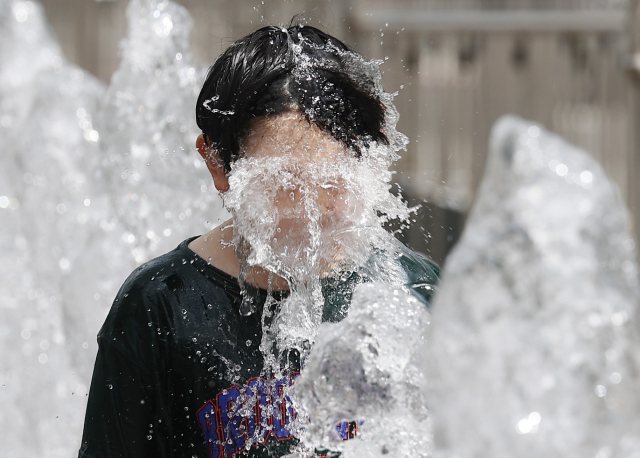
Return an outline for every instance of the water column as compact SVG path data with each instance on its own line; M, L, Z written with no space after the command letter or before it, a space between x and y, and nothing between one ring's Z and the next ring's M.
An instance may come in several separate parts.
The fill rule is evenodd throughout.
M1 151L0 210L3 230L0 239L0 267L3 281L0 287L0 334L2 353L0 428L3 453L7 456L44 455L54 457L69 456L74 445L78 444L88 382L73 365L66 326L64 287L71 269L95 226L87 215L86 205L100 187L91 177L97 163L97 133L91 123L104 92L103 85L80 69L66 62L45 21L40 5L34 2L2 1L0 5L0 147ZM88 313L94 312L90 304L74 304Z
M34 1L0 1L0 162L0 216L2 220L0 306L0 335L2 352L0 434L4 456L41 455L51 457L74 457L79 446L87 394L96 350L95 338L119 286L135 266L171 249L188 236L201 234L221 220L221 203L199 156L193 149L197 132L194 117L195 100L203 72L193 64L187 40L191 21L185 9L170 2L133 2L128 6L128 34L122 45L122 62L108 89L87 73L67 62L47 25L40 5Z
M629 232L628 215L615 184L589 155L536 124L511 116L500 119L493 128L487 165L480 191L463 236L446 264L442 286L433 308L433 321L425 354L429 405L431 409L438 456L482 457L592 457L603 458L635 456L640 449L640 397L637 391L640 343L637 310L640 300L634 242Z

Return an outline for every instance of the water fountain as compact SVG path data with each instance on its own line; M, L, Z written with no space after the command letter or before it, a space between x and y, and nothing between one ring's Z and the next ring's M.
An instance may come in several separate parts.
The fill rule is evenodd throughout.
M494 125L485 177L462 238L448 260L441 289L435 302L425 370L428 375L428 398L435 428L435 446L445 456L546 457L636 457L640 450L640 399L637 392L640 340L637 311L640 300L635 247L629 232L627 211L613 182L590 156L537 124L506 116Z
M4 1L0 5L0 54L2 58L0 69L0 86L2 163L2 220L8 230L2 240L2 318L1 331L3 351L1 427L3 447L10 457L42 452L55 457L68 456L80 429L88 380L80 375L72 360L66 328L64 299L62 293L70 267L86 242L90 232L81 229L92 225L85 219L84 202L94 190L90 174L98 149L89 119L95 113L104 89L100 83L78 68L67 63L45 24L41 8L37 3ZM76 353L83 352L82 341L94 341L84 332ZM63 234L74 234L72 239Z
M634 246L626 225L626 212L611 181L589 156L532 123L506 117L495 126L486 175L462 240L447 263L442 288L429 316L421 300L400 286L381 282L362 286L355 292L351 312L341 323L320 325L317 341L295 390L312 421L305 436L309 444L340 449L345 457L382 456L503 457L554 456L632 457L640 451L637 381L639 339L635 310L640 300ZM0 0L0 145L2 149L0 212L7 236L1 237L0 333L3 351L0 427L1 442L9 457L36 454L57 457L75 456L79 444L87 389L95 353L95 336L118 287L134 266L170 249L188 235L202 233L225 215L203 164L191 147L197 134L192 112L203 71L193 63L187 40L191 22L185 9L169 1L132 1L128 9L128 33L123 45L122 63L108 88L64 59L35 1ZM343 442L334 425L345 420L357 422L359 439Z
M352 313L339 324L325 324L296 388L303 405L311 414L310 441L315 444L332 445L347 457L374 456L426 456L453 457L631 457L640 454L640 399L637 394L640 336L636 311L640 300L635 248L629 230L627 212L616 187L592 157L536 124L508 115L497 122L493 130L488 161L482 185L461 240L449 257L433 307L431 325L405 294L377 284L356 290ZM362 421L358 433L361 439L342 444L330 429L338 421L356 418ZM387 316L380 310L402 308L412 332L397 331L396 311ZM389 362L389 354L396 355L395 365ZM419 409L427 404L430 417Z
M3 152L0 209L6 236L1 238L3 283L0 289L1 335L3 356L0 424L3 448L9 457L35 454L56 457L74 456L79 446L87 394L96 349L95 338L119 286L136 265L176 246L186 235L203 233L225 214L200 158L192 149L197 134L192 112L202 71L193 64L187 42L191 22L185 9L170 2L132 2L128 9L129 30L123 45L123 60L108 89L87 73L66 61L44 18L41 5L34 1L0 1L0 143Z

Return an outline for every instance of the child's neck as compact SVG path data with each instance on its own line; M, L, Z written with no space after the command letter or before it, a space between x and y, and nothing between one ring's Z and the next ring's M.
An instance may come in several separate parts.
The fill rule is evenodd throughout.
M212 230L189 243L188 247L201 257L208 261L211 265L236 278L240 275L240 264L233 243L233 231L232 220L228 220ZM246 280L251 285L264 289L268 289L269 285L269 272L259 267L253 266L248 269ZM288 290L288 283L282 278L276 275L272 275L271 286L271 290Z

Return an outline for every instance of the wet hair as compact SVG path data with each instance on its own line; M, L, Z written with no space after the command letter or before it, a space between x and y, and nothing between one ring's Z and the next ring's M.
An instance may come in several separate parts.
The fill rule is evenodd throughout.
M298 110L306 119L360 156L362 147L367 147L371 141L388 144L388 139L384 133L385 109L376 90L373 78L366 70L363 59L339 40L312 26L297 25L286 28L271 26L263 27L232 44L214 63L208 72L196 106L196 121L204 135L206 144L214 148L222 161L226 173L230 171L232 162L238 159L242 140L252 122L256 118Z

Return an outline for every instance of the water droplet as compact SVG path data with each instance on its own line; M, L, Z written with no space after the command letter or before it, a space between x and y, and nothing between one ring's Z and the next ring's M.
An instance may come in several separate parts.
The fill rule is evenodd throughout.
M530 423L533 425L537 425L540 424L541 420L541 416L540 413L534 411L530 413L528 418Z

